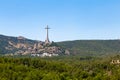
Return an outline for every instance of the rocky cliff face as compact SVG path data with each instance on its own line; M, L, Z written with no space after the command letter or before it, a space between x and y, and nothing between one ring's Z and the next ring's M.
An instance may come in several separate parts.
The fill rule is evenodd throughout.
M0 35L0 53L4 54L8 54L21 55L34 54L38 53L37 54L47 53L52 54L57 54L62 55L60 54L65 54L66 51L66 54L69 54L69 51L67 51L58 46L57 44L53 42L49 44L46 45L44 42L40 41L30 40L23 37L22 36L18 37L11 37Z
M57 46L52 45L52 43L48 45L44 45L45 43L44 42L36 42L36 43L34 43L33 45L23 44L22 43L18 43L18 44L14 45L14 47L21 50L18 50L15 53L17 55L17 54L22 54L22 55L31 54L32 53L32 54L36 54L37 53L37 54L42 54L42 53L49 53L49 54L64 54L65 51L64 51L65 50ZM52 45L52 46L51 45Z

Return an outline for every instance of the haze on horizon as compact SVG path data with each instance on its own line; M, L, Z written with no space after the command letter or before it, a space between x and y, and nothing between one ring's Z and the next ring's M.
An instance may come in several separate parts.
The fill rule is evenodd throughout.
M6 35L9 36L23 36L32 39L44 41L46 37L46 30L44 29L47 25L51 28L50 31L50 40L53 41L64 41L68 40L93 39L120 39L120 0L0 0L0 34Z

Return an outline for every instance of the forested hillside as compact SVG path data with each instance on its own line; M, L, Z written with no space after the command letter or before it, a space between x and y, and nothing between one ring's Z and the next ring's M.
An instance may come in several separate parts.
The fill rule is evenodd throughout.
M71 54L87 55L100 55L113 54L118 53L116 54L120 53L120 40L77 40L75 41L71 41L59 42L58 44L64 48L66 48L70 50Z
M4 36L4 35L0 35L0 54L14 53L15 51L20 50L20 49L23 50L23 47L24 45L28 45L29 46L33 45L34 43L37 43L37 41L31 40L30 39L27 39L21 36L19 37ZM18 46L17 44L19 44ZM20 48L18 48L19 46ZM23 45L21 46L21 45ZM17 45L17 46L16 45Z
M75 41L71 41L57 42L54 44L58 43L56 44L63 48L69 50L70 54L73 55L89 56L97 56L102 55L115 54L119 54L120 52L120 40L77 40ZM39 45L43 44L43 42L27 39L23 37L12 37L0 35L0 54L13 53L16 51L20 51L22 50L23 52L31 50L31 48L34 48L35 46L35 44L41 44Z
M120 79L119 75L120 77L120 64L111 64L112 59L120 59L120 56L118 55L114 57L102 57L104 58L96 57L87 57L71 56L61 57L43 58L23 58L5 57L0 57L0 80L118 80Z

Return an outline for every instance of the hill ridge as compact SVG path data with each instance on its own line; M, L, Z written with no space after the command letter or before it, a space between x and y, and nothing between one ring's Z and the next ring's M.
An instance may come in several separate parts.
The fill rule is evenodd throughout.
M53 48L55 46L58 46L63 48L62 50L60 47L60 50L62 53L65 52L65 49L69 50L67 51L69 53L68 51L71 51L69 52L73 55L81 55L81 56L85 55L89 56L94 55L104 55L109 54L120 53L120 40L116 39L117 40L113 40L109 39L111 40L79 40L67 41L57 42L52 44L52 46L53 46L52 49L58 49L59 51L59 48ZM22 51L21 53L26 50L26 48L27 46L27 49L31 49L31 46L35 54L35 50L34 50L36 47L36 51L40 47L44 49L45 47L43 44L45 43L41 41L38 41L25 38L20 36L21 37L15 37L0 35L0 53L2 54L11 53L18 52L16 51L20 52L21 49ZM49 53L49 50L46 46L46 49L48 49L47 53L48 51ZM46 50L43 50L43 51L44 52ZM37 49L36 46L37 47L38 47Z
M60 55L64 53L65 51L61 48L59 46L58 47L56 43L52 42L50 44L46 44L45 42L33 40L28 39L21 36L17 37L13 37L9 36L0 35L0 53L3 54L10 54L19 55L17 54L22 55L33 54L37 54L47 53L52 54L60 54Z

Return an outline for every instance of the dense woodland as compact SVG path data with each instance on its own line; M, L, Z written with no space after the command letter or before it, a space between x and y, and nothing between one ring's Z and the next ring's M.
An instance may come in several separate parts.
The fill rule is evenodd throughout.
M37 41L27 39L23 40L18 40L17 38L13 37L4 36L0 35L0 76L0 80L120 80L120 64L111 64L111 61L114 60L120 60L120 40L85 40L71 41L61 42L57 42L57 45L63 48L63 49L67 49L70 51L71 55L68 56L64 55L56 57L50 57L42 58L38 57L22 56L17 57L19 56L6 57L2 55L5 54L9 52L9 51L4 48L7 46L9 46L8 40L16 43L20 42L22 43L33 44ZM12 50L13 52L15 51L13 50Z
M89 57L71 56L63 56L55 57L47 58L49 57L44 58L34 57L0 57L0 80L120 80L120 65L118 64L111 64L111 60L114 59L120 59L120 57L119 55L115 55L115 56L96 57L92 57L88 56Z
M113 54L120 53L120 40L76 40L74 41L69 41L59 42L57 43L58 45L63 47L64 48L68 49L71 53L73 55L79 54L81 56L88 56L89 54L89 56L93 55L94 56L98 56L110 54L110 55Z

